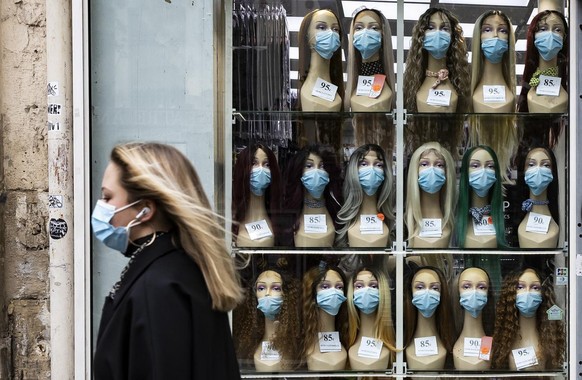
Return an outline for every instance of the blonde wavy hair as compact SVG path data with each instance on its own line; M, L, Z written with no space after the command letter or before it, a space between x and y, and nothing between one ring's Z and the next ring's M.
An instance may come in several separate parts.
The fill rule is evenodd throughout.
M177 149L169 145L157 143L129 143L115 146L112 151L110 159L120 170L120 181L123 188L127 191L130 202L140 199L147 199L155 203L162 217L170 223L174 232L174 244L181 247L198 265L203 275L212 300L212 308L221 311L231 311L244 297L237 271L225 243L225 230L219 223L220 216L213 212L196 171L188 159Z

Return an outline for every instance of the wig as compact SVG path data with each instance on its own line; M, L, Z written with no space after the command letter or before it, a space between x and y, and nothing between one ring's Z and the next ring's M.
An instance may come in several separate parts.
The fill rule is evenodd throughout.
M278 324L275 335L272 341L273 347L279 352L283 369L294 369L300 364L299 357L300 346L296 338L300 335L299 312L299 303L300 289L298 281L288 273L277 268L269 268L255 276L246 291L245 303L241 305L234 311L233 322L234 326L233 332L238 358L252 362L255 351L263 339L265 328L265 315L257 309L256 284L258 278L266 271L272 271L277 273L281 276L284 301L277 317Z
M304 363L310 351L315 343L320 329L318 312L326 312L321 310L317 304L317 286L326 278L328 271L335 271L342 278L345 287L347 283L346 278L342 270L335 266L326 264L322 262L319 266L313 267L306 272L303 277L303 286L302 298L303 306L302 310L303 332L303 342L301 352L301 358ZM336 330L339 332L340 340L344 347L347 347L348 324L347 317L347 307L345 301L335 317L335 322Z
M250 201L251 194L250 187L250 176L256 151L261 148L268 157L271 173L271 182L265 192L265 205L268 215L272 222L276 245L278 240L277 219L281 205L282 194L281 187L281 176L276 158L271 149L261 143L257 143L249 146L241 151L238 156L233 171L233 175L232 214L234 223L232 227L233 239L238 235L239 225L244 221Z
M338 164L337 155L330 146L314 144L307 147L297 152L289 161L284 173L284 215L291 215L291 220L287 220L282 227L282 245L289 246L294 246L293 237L294 233L298 230L300 222L300 217L303 210L305 191L301 178L304 172L306 161L311 153L321 158L323 163L323 168L328 174L330 180L324 191L323 196L325 200L325 206L331 217L337 230L338 227L336 217L343 201L341 190L341 169Z
M383 161L384 177L384 181L377 192L377 210L384 215L384 223L387 225L389 232L392 231L395 217L393 209L394 194L393 189L394 184L392 170L392 161L391 157L386 157L381 147L375 144L368 144L358 147L352 154L348 162L343 185L344 203L337 216L339 223L343 226L338 231L336 239L336 246L345 248L348 244L347 232L352 225L357 222L357 218L364 196L364 192L359 180L359 164L371 150L377 154L379 160Z
M525 268L509 274L504 278L499 299L496 308L495 328L493 339L491 369L509 369L509 362L513 344L520 329L519 322L520 318L516 303L517 288L520 276L528 269L534 270L542 285L542 302L536 312L536 329L540 337L540 343L536 350L536 356L544 360L546 369L562 369L565 349L565 342L563 320L549 320L546 311L556 303L553 288L546 279L540 276L539 272L532 268Z
M497 179L489 191L488 196L488 200L491 207L491 213L495 230L497 243L499 248L506 246L505 235L505 223L503 211L503 190L502 188L499 164L495 152L488 146L478 145L467 150L463 157L460 175L459 194L459 200L457 209L456 226L456 240L459 248L464 248L468 224L469 209L471 206L471 201L472 189L469 183L469 164L474 152L480 149L486 150L493 158L495 175Z
M395 332L391 309L391 297L388 277L379 268L370 266L359 266L355 271L348 285L347 296L349 324L348 346L350 347L356 343L357 338L360 327L360 321L358 309L353 303L354 295L354 282L359 272L366 271L371 272L377 281L380 298L375 320L375 328L373 338L381 340L386 348L391 351L388 367L389 369L397 350L395 346Z
M413 294L412 289L413 280L416 274L421 270L430 270L436 273L439 279L441 285L440 296L440 302L434 314L437 331L447 353L451 352L453 345L453 331L454 325L451 319L451 310L450 295L448 287L448 283L441 270L435 267L430 266L418 267L416 264L408 262L410 270L405 276L403 293L404 303L404 347L407 347L413 340L417 325L417 318L418 310L412 303Z

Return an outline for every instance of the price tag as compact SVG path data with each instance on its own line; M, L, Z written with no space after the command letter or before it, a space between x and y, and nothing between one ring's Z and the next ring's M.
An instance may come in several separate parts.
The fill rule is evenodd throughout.
M358 79L356 92L356 96L369 96L370 92L372 88L372 84L374 80L374 76L358 76Z
M382 74L375 74L371 89L369 96L371 98L377 98L381 93L385 82L386 76Z
M549 227L551 220L551 216L532 212L530 212L526 226L526 232L529 232L541 234L548 234Z
M496 85L492 86L484 85L483 88L483 99L484 103L506 103L506 97L505 86L500 85Z
M383 222L379 219L377 215L360 215L360 230L361 234L383 234Z
M318 77L312 91L312 96L318 97L331 102L334 101L338 87L337 86Z
M327 233L326 215L324 214L304 214L304 233Z
M539 78L540 82L536 89L536 94L538 95L559 96L560 93L561 79L560 77L554 77L550 76L540 75Z
M280 360L280 355L278 351L273 348L272 343L273 342L267 341L262 341L261 351L260 355L260 359L263 360L267 361L272 360Z
M442 232L441 219L439 218L435 219L423 218L422 221L421 229L419 233L419 237L434 237L439 238L442 236Z
M245 227L248 233L251 240L255 240L267 237L271 237L272 233L265 219L245 224Z
M414 338L415 348L415 353L417 357L429 356L438 355L438 348L436 338L436 336L430 336L428 337Z
M478 223L473 219L472 218L474 234L477 236L486 236L495 235L496 233L493 224L492 216L486 215L482 218L481 222Z
M431 89L429 92L426 103L429 105L438 106L449 106L451 97L451 90L447 90Z
M487 336L483 336L481 339L479 356L478 354L479 359L489 361L492 347L492 337Z
M481 338L469 338L465 337L464 340L464 347L463 356L468 357L479 357L479 355L481 347Z
M339 337L339 332L335 331L331 332L318 332L319 340L319 347L321 353L328 352L341 352L341 345Z
M537 365L538 361L533 346L526 347L512 350L512 352L517 371L518 370L532 366Z
M370 358L379 360L383 344L381 340L363 336L361 339L360 346L357 354L360 357Z

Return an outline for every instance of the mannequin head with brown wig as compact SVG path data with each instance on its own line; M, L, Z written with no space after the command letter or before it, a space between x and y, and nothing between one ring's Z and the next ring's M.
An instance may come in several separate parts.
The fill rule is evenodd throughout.
M539 338L539 347L534 347L536 356L541 363L545 363L542 369L562 369L564 357L565 343L563 320L548 320L547 310L556 304L553 288L549 281L541 276L538 271L532 268L527 268L510 273L503 279L500 296L496 308L495 328L493 338L491 369L505 369L510 368L511 352L514 348L514 344L526 334L536 334ZM531 317L522 315L516 303L519 293L539 293L543 299ZM521 321L531 321L535 317L535 331L523 331L520 325Z
M276 268L270 268L259 273L253 281L251 281L246 293L245 303L234 312L234 336L238 357L245 360L252 360L254 354L264 338L265 332L266 318L276 321L275 333L271 340L273 348L279 352L283 369L290 369L299 366L299 351L300 347L296 338L300 334L299 315L299 304L300 290L298 281L288 273ZM264 297L278 297L283 300L278 313L274 316L266 316L258 307L258 300Z

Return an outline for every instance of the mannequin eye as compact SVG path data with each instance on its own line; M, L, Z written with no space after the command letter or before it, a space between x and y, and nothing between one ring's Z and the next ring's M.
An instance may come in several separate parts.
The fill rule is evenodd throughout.
M499 33L508 34L509 32L507 28L503 27L501 28L499 28Z
M462 289L467 290L465 289L470 289L471 287L471 285L467 283L463 283L465 284L462 284Z
M257 292L261 292L266 290L266 286L264 285L257 285L256 290Z
M535 284L535 285L530 286L530 290L536 291L539 292L541 291L541 286L539 284Z
M425 285L423 283L419 283L415 285L414 289L417 290L421 290L425 289Z
M340 284L336 284L335 288L339 290L343 290L344 288L344 287L343 283L338 283Z
M371 288L378 289L378 283L376 282L370 282L369 287Z
M492 29L490 25L483 25L481 29L481 33L488 33L492 32Z
M334 32L339 34L339 30L340 31L339 27L333 27L330 29Z
M362 289L364 286L362 282L357 282L355 283L354 284L354 288L357 289Z
M421 160L419 163L419 167L428 167L429 165L429 164L428 160Z
M359 165L360 167L364 167L368 166L369 163L365 160L361 160L363 161L360 161Z
M281 286L277 285L276 285L272 287L272 290L276 292L281 292L282 290Z
M384 167L384 163L380 161L377 162L376 163L375 161L374 166L378 168L382 168Z
M314 165L312 164L314 163L309 162L305 164L304 168L308 169L312 169Z
M446 32L450 34L451 31L449 26L447 25L445 25L441 27L440 30Z
M440 285L432 285L430 289L436 291L440 292Z
M481 290L487 291L488 289L489 288L485 285L480 285L479 284L478 289Z
M494 167L494 163L488 163L486 167L488 169L494 170L495 166Z

